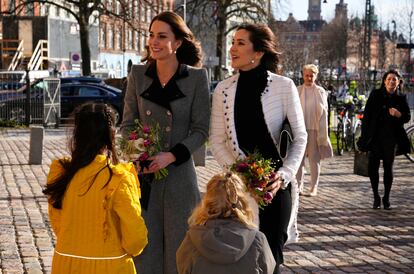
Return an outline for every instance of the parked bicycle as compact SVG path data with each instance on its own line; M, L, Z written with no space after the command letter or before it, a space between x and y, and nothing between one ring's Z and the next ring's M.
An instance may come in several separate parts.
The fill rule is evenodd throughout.
M342 155L344 151L351 151L356 149L356 143L358 139L361 134L361 128L364 108L366 101L365 95L360 95L354 99L352 96L347 96L345 101L337 105L338 117L338 122L336 134L337 140L337 151L338 155Z
M352 132L352 114L353 104L337 104L338 121L336 133L337 145L337 151L338 155L342 155L344 151L350 151L352 148L353 139Z

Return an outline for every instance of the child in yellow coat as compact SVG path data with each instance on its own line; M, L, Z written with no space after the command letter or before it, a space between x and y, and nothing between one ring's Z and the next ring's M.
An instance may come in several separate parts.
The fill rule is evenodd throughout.
M47 183L44 193L48 196L50 221L57 238L52 265L52 273L85 273L89 274L98 273L123 274L136 273L132 257L139 255L147 244L147 230L141 214L139 182L133 164L119 164L116 154L114 141L115 135L114 118L109 108L105 104L88 103L80 107L75 114L75 124L71 144L71 159L67 158L52 161Z

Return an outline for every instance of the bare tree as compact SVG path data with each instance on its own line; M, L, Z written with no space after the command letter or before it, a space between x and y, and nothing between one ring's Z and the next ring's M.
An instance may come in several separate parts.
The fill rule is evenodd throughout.
M321 67L329 68L332 74L333 69L341 66L341 64L344 64L347 56L347 45L348 35L347 31L348 27L348 23L346 18L339 17L335 19L323 27L321 34L321 39L319 48L320 52L320 63Z
M109 1L93 0L63 0L59 1L53 0L23 0L11 10L1 12L2 15L19 15L22 11L24 9L35 4L48 5L55 6L65 11L73 16L79 25L80 43L82 62L82 71L83 75L91 75L91 56L89 36L91 21L97 20L100 16L107 16L121 20L122 20L128 24L133 28L135 28L137 19L131 11L136 9L131 7L131 2L140 5L148 4L147 5L155 10L156 6L149 0L132 1L124 0L116 0L119 5L119 10L112 8L112 4L108 5Z

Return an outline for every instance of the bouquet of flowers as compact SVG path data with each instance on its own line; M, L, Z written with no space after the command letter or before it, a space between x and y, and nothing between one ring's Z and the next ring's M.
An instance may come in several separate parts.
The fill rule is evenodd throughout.
M265 190L268 183L274 180L276 176L275 165L272 161L268 159L264 159L259 152L255 152L250 154L244 159L239 159L232 165L230 169L235 172L239 174L244 181L246 186L248 190L258 202L259 208L262 208L272 202L273 196L271 192Z
M128 136L128 140L122 139L120 144L122 157L128 161L139 161L141 169L148 168L151 162L150 157L154 156L158 153L162 151L161 143L160 128L158 124L154 127L151 127L147 125L143 125L137 118L135 121L136 128L131 131ZM168 170L164 168L157 171L154 175L156 180L164 179L168 174Z

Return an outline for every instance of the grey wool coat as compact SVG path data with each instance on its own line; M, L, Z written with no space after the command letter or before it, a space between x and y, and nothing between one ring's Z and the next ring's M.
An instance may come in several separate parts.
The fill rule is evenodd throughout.
M142 214L148 229L148 237L149 243L142 254L134 259L138 274L176 274L176 251L183 239L188 228L187 220L192 210L200 200L196 174L193 159L189 155L205 143L208 136L210 109L207 74L205 70L196 68L181 64L177 72L169 82L165 90L161 88L156 73L156 65L153 63L144 65L134 65L128 77L127 91L124 100L124 113L121 128L122 135L126 137L130 129L135 126L134 120L138 118L143 124L150 125L159 124L162 131L162 144L164 151L179 151L181 155L188 155L183 159L168 166L168 176L164 179L152 182L150 196L147 210L143 210Z

